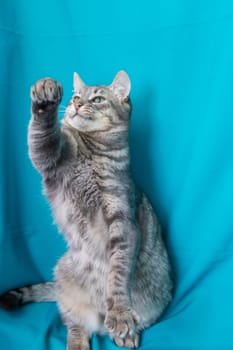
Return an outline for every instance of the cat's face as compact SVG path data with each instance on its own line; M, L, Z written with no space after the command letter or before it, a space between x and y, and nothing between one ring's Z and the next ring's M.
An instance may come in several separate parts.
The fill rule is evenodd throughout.
M105 131L114 130L120 130L127 127L131 108L128 99L130 91L130 81L128 76L124 71L120 71L115 78L110 86L86 86L80 78L77 73L74 73L74 94L71 99L69 104L66 109L64 119L64 123L82 132Z

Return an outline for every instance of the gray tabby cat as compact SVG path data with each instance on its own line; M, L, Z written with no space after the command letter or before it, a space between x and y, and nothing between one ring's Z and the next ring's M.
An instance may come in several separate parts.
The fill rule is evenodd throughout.
M110 86L86 86L75 72L74 77L74 94L65 112L61 128L58 119L58 107L62 97L62 86L50 78L40 80L31 88L32 116L29 127L28 140L30 157L35 167L42 175L45 192L53 210L55 220L60 230L64 234L68 244L68 251L60 260L55 269L55 281L12 290L1 297L1 305L6 308L13 308L21 304L37 301L57 301L64 322L68 329L68 350L89 350L89 337L94 333L108 334L118 346L131 348L139 346L139 331L156 322L171 299L172 285L171 270L166 250L162 240L160 226L147 197L136 188L129 171L130 165L128 138L131 105L129 100L130 82L128 75L122 70L117 75Z

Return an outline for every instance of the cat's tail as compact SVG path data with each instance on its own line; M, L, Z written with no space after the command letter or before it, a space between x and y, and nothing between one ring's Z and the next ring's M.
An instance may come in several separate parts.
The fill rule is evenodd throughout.
M27 303L40 302L56 302L56 290L54 282L48 282L32 285L27 286L11 290L0 296L0 307L8 310L12 310L16 309L22 305Z

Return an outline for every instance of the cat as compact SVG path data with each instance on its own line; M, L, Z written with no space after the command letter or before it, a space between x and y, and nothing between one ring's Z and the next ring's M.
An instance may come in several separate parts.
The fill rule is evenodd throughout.
M1 296L0 304L7 309L12 309L28 302L57 301L62 319L68 330L67 350L90 350L89 339L93 333L106 334L120 347L134 348L139 346L139 332L155 323L171 300L173 287L172 271L167 252L162 237L159 222L146 195L139 191L132 179L130 172L130 162L128 138L131 109L130 95L131 83L126 71L120 71L110 85L87 86L76 72L74 75L74 93L65 111L61 127L58 118L58 107L62 99L63 91L61 84L50 78L40 80L31 88L32 112L28 133L29 155L33 164L42 176L44 190L53 211L55 221L67 242L67 251L57 264L54 271L55 281L14 289Z

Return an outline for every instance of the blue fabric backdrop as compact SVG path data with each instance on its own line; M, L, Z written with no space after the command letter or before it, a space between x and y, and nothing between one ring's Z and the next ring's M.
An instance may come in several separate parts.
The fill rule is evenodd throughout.
M30 115L29 87L39 78L50 76L62 82L65 93L63 104L67 102L71 93L73 71L77 71L87 84L110 83L118 70L125 69L130 75L132 82L132 98L134 109L132 119L131 136L132 168L136 180L149 195L161 219L175 270L177 283L174 299L160 323L143 332L141 346L145 350L233 350L233 342L233 164L233 0L146 0L142 1L46 0L0 0L0 163L1 168L0 181L0 294L12 287L52 279L52 268L66 247L53 224L50 210L41 192L41 179L30 163L27 153L27 127ZM0 309L0 348L4 350L65 350L66 330L62 325L55 305L51 304L27 305L18 311L8 314ZM106 337L93 336L92 343L95 350L110 350L118 348Z

